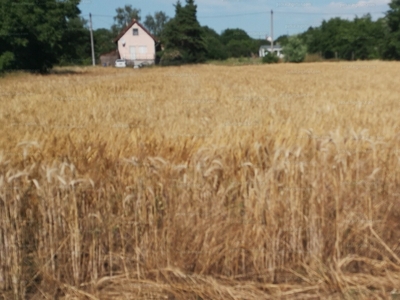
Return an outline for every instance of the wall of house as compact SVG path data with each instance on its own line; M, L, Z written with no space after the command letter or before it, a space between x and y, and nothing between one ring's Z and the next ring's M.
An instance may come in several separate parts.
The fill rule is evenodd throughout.
M268 52L271 52L271 49L270 48L268 49L263 48L259 50L259 56L262 57L266 56ZM282 53L282 49L276 50L278 49L274 48L274 52L278 57L282 58L285 56Z
M135 47L135 57L136 55L135 61L147 61L149 60L154 61L155 57L155 43L153 39L136 23L121 37L121 38L118 42L118 48L121 58L124 59L131 60L130 47ZM138 35L133 35L133 28L138 29ZM146 53L141 53L141 50L144 45L146 48ZM122 40L125 40L125 46L123 46Z

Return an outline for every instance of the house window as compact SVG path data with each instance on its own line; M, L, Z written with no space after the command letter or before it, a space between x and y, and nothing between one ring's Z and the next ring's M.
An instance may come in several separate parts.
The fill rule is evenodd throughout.
M147 46L141 46L140 45L139 50L141 54L146 54L147 52Z
M138 30L139 29L135 28L133 30L133 35L138 35Z

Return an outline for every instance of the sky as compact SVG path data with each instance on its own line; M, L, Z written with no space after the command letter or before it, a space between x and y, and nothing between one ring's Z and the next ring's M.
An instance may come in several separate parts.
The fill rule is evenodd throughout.
M280 0L273 1L269 0L197 0L197 18L202 26L206 25L219 33L228 28L239 28L245 30L251 37L264 39L271 34L271 9L273 13L273 35L274 39L286 34L290 35L304 32L311 26L315 27L320 25L323 20L328 20L335 17L352 20L356 16L361 17L369 12L374 20L384 16L389 9L390 0L371 0L353 1L345 0L341 1L313 0L288 1ZM79 7L84 18L89 20L89 13L92 14L93 29L104 28L110 28L114 22L113 18L116 14L116 8L128 5L141 10L141 21L144 21L146 15L153 14L157 11L164 11L170 18L174 17L176 0L138 0L134 1L124 0L81 0ZM181 0L182 5L186 2Z

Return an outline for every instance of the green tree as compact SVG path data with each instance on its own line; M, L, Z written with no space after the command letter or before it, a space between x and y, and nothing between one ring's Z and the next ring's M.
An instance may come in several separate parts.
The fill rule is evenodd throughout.
M383 55L385 59L391 59L400 60L400 0L392 0L389 5L390 9L386 14L385 20L386 32L387 32L386 37L387 37L385 47L384 53Z
M203 26L202 28L204 33L203 34L207 50L207 59L216 60L224 60L228 58L228 56L226 48L222 43L220 40L220 36L219 35L216 31L212 29L207 26Z
M290 36L287 43L283 49L284 58L286 62L296 62L296 63L304 61L305 57L307 53L307 49L300 38L297 36Z
M203 35L204 32L197 19L197 5L194 4L194 0L186 0L186 5L182 6L179 0L178 1L175 6L175 17L168 22L164 28L161 40L164 45L165 49L162 55L161 60L162 64L179 63L200 63L205 61L207 50Z
M299 36L306 45L309 53L313 54L320 53L327 59L334 58L337 54L339 58L348 60L355 59L370 59L382 57L382 53L384 48L385 32L383 18L374 22L369 14L359 17L357 17L352 21L335 18L322 22L321 26L315 28L311 27Z
M279 60L278 56L274 53L272 53L268 52L262 59L262 62L265 63L269 64L274 63L278 63L279 61Z
M372 21L370 13L360 18L356 17L352 23L354 28L352 35L349 52L352 52L347 55L346 59L352 59L353 55L355 59L360 59L364 60L369 59L376 59L382 57L382 54L384 46L384 27L381 19L376 21L377 22Z
M308 30L301 34L299 34L299 36L306 45L309 53L314 54L319 53L323 51L321 45L320 46L321 38L321 28L319 27L315 28L313 27L309 27Z
M116 50L116 44L112 41L115 37L111 31L107 29L103 28L101 28L94 31L93 30L94 48L96 57L96 61L100 61L99 60L100 55L109 52L113 50Z
M231 41L233 40L238 41L247 41L251 40L251 38L244 30L237 28L233 29L227 29L222 32L220 36L221 42L225 45L226 45Z
M229 56L232 57L249 57L253 54L258 53L260 45L265 45L265 41L261 42L258 40L253 39L242 29L237 28L235 29L227 29L222 32L220 38L221 42L225 45Z
M289 37L288 35L281 35L283 36L279 36L274 42L274 44L278 44L283 46L287 44Z
M117 36L126 26L132 22L132 19L136 19L138 21L142 20L140 15L141 11L140 9L132 8L132 5L126 5L122 8L117 8L116 11L117 15L114 18L114 22L116 23L111 26L111 30L114 36Z
M25 69L36 70L43 73L48 71L60 58L68 48L68 45L64 45L65 37L68 33L69 22L77 18L80 13L78 8L79 0L68 0L62 1L52 0L48 0L40 2L33 0L26 0L19 2L12 0L2 0L0 3L0 10L2 13L0 20L0 66L1 70L14 69Z
M150 15L150 14L146 16L146 18L144 22L144 25L154 36L159 37L161 34L166 24L169 20L170 19L164 12L160 11L154 13L154 16Z
M244 41L238 40L231 40L226 46L226 48L230 57L237 57L235 58L242 57L250 57L252 53L258 53L258 50L256 45L254 41L250 39L251 40L242 40Z
M90 31L87 25L88 21L81 17L77 17L69 20L66 31L64 32L63 39L63 52L59 60L58 64L62 66L65 65L80 65L85 64L87 65L91 63Z

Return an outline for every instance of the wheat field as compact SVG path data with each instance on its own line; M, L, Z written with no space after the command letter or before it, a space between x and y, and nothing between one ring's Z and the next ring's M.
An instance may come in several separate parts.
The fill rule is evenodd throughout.
M145 69L79 68L61 69L50 75L11 74L0 79L0 293L3 299L329 299L400 299L400 151L399 62L370 62L287 64L246 66L226 66L204 65Z

